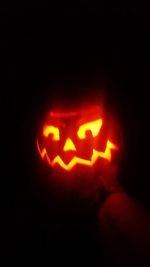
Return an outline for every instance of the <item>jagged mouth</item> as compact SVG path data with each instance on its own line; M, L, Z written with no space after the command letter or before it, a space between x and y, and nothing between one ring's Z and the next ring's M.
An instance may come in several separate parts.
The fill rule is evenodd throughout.
M37 147L40 155L43 160L46 159L48 163L51 167L55 167L53 166L58 165L65 170L68 171L72 170L77 164L80 165L92 167L98 159L98 158L102 158L107 160L107 161L111 162L112 155L111 154L111 150L118 150L118 147L109 140L107 142L106 147L104 152L98 151L94 149L91 157L90 160L85 159L75 156L67 163L66 164L58 154L52 161L49 157L46 148L42 148L41 150L37 139Z

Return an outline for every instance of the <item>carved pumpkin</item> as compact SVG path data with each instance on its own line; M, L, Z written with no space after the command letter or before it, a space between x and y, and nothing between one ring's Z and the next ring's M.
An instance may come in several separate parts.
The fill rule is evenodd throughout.
M70 112L59 112L57 111L49 112L38 134L37 139L37 147L40 155L43 160L47 162L50 167L56 170L61 169L66 172L73 172L76 168L90 170L98 167L99 169L105 164L109 165L112 159L112 153L117 152L119 147L115 138L113 126L108 116L104 116L104 112L100 108L96 106L96 107L82 109L78 111Z

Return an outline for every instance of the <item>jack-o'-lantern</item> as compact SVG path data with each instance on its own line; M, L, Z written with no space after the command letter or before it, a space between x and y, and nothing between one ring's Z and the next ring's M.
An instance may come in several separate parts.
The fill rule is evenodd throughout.
M116 136L115 129L109 117L105 115L99 107L96 106L91 108L86 108L76 111L52 111L48 113L38 134L37 139L37 147L40 155L43 160L46 161L50 168L61 171L67 173L72 173L76 170L80 170L84 169L88 173L89 170L101 169L104 164L108 166L111 162L113 154L118 152L119 148L118 142Z

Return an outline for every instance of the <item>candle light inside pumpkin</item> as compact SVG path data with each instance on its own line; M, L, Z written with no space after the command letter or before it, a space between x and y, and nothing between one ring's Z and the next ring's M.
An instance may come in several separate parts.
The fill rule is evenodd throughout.
M104 133L103 135L105 121L102 116L102 114L97 107L92 109L88 110L73 112L50 112L46 118L44 123L43 130L39 134L37 138L37 147L40 155L43 160L46 160L50 167L55 168L61 168L66 171L70 171L76 167L76 165L83 167L93 167L98 160L102 159L111 162L112 156L112 151L118 150L118 145L113 142L110 138L109 133L104 137ZM105 147L100 146L102 137L104 140Z

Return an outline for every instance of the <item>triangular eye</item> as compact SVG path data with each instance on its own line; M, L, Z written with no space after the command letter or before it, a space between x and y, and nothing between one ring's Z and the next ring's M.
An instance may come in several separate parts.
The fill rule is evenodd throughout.
M80 139L82 139L86 138L86 131L91 131L93 137L96 137L99 133L102 126L102 119L100 119L90 122L84 124L80 126L78 131L77 134Z
M55 141L56 141L60 140L59 129L57 127L51 126L45 125L47 126L44 126L43 130L43 134L46 138L47 137L51 134L52 134L54 142Z

